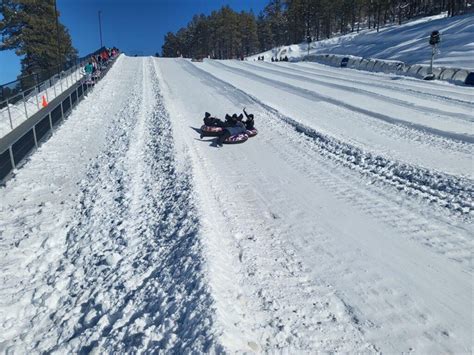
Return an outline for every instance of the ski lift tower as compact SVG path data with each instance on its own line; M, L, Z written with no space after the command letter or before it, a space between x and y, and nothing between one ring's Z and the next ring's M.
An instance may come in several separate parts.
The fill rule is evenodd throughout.
M439 31L436 30L431 33L429 40L429 44L431 45L432 49L432 53L431 58L430 67L428 75L423 79L427 80L431 80L435 79L435 75L433 73L433 65L434 57L437 51L437 47L441 40Z

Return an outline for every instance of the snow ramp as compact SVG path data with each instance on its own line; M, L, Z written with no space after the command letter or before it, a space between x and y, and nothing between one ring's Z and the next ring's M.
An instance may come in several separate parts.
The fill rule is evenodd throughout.
M169 118L163 106L155 70L150 59L134 60L126 57L117 63L110 73L74 112L53 137L40 148L1 192L1 262L0 350L7 352L21 353L40 352L88 352L98 349L110 351L155 351L159 349L178 353L190 348L204 352L222 349L215 337L213 305L205 278L196 209L192 202L189 173L176 171Z
M466 88L409 80L392 81L389 76L354 72L350 84L339 79L336 70L314 64L297 64L293 69L259 63L217 62L192 63L183 59L130 58L122 55L108 74L53 134L0 191L0 351L10 353L87 353L91 352L244 353L261 352L466 353L472 348L472 219L473 211L471 97ZM213 138L200 138L197 132L206 110L221 118L226 113L240 112L243 107L255 114L259 134L242 145L216 147Z

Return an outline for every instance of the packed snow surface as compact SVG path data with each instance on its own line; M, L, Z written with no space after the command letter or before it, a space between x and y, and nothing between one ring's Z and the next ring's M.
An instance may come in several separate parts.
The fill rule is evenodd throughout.
M437 30L441 33L441 39L435 59L435 66L461 68L474 70L474 14L470 14L448 18L445 14L430 17L426 17L399 25L392 25L381 27L379 31L366 29L361 31L313 42L310 46L309 54L332 54L351 55L363 57L402 61L408 64L429 64L431 57L431 47L428 42L431 32ZM308 47L306 43L280 47L249 57L248 60L256 60L258 56L264 56L266 61L270 61L272 57L278 58L286 56L289 58L298 59L308 54Z
M473 190L473 90L467 87L346 69L342 80L339 69L311 63L300 64L223 61L195 63L182 59L131 58L122 55L103 79L52 136L0 190L0 351L9 353L170 352L256 352L469 353L472 349L472 219L474 215ZM259 135L242 144L217 147L213 138L200 138L198 132L205 111L222 118L227 113L240 113L243 107L254 114Z

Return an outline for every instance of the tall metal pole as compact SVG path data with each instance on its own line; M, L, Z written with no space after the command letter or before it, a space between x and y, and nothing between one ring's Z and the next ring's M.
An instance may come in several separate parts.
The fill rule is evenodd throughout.
M58 69L58 74L60 73L61 69L61 55L60 44L59 25L58 19L57 4L57 0L54 1L55 9L56 28L57 40L57 51Z
M100 48L104 47L103 46L102 36L101 19L101 12L99 9L98 14L99 25L100 41Z

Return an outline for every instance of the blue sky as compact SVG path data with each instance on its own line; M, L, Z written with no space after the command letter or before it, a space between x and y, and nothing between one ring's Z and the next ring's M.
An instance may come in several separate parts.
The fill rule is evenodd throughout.
M67 26L72 36L73 44L78 50L81 57L99 48L100 44L98 24L98 11L102 10L102 29L104 46L116 46L126 53L142 55L150 55L161 51L164 35L170 31L174 32L188 23L194 14L204 13L208 14L227 4L236 11L252 9L257 16L269 0L57 0L57 4L60 15L60 21ZM19 58L11 51L2 51L0 55L0 84L15 80L20 71Z

